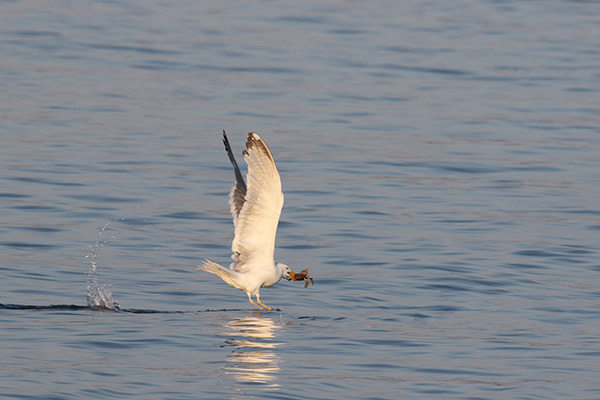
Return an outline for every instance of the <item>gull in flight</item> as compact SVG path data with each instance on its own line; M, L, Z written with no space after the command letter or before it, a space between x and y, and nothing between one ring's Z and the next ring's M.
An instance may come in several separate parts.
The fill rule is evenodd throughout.
M223 140L227 154L234 168L236 182L231 191L229 203L235 229L235 234L232 244L232 264L227 268L206 259L200 269L217 275L230 285L247 293L250 303L262 309L272 310L260 301L259 288L276 285L282 277L288 280L304 279L303 275L293 273L287 265L274 262L274 252L276 232L284 200L280 177L271 151L258 134L250 132L247 139L246 148L243 152L244 158L248 166L247 185L244 180L234 156L225 131L223 131ZM256 303L252 298L253 294L256 298Z

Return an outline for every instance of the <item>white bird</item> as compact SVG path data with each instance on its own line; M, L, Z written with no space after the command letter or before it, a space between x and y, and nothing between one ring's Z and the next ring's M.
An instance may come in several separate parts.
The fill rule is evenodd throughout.
M235 172L236 182L231 191L229 203L235 229L235 234L232 244L232 262L229 269L206 259L200 269L216 274L230 285L247 293L250 303L262 309L272 310L260 301L259 288L276 285L282 277L293 281L295 275L286 264L274 263L274 253L276 232L284 200L280 177L271 151L258 134L250 132L243 153L248 169L247 178L247 187L231 149L226 133L223 130L223 140L226 150ZM253 294L256 298L256 303L252 298Z

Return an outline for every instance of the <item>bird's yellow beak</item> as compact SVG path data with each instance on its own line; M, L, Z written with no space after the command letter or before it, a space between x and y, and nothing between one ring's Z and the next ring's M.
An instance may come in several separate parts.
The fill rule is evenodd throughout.
M296 281L295 276L296 274L292 271L290 270L285 277L285 279L287 279L289 281L293 280Z

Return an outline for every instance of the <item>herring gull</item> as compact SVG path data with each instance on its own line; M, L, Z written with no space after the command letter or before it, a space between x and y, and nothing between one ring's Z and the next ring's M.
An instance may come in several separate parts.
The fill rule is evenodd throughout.
M248 167L247 186L234 156L225 131L223 131L223 143L234 169L236 181L230 193L229 200L235 231L232 247L232 262L228 268L206 259L200 269L217 275L230 285L245 292L250 302L257 307L268 311L273 309L260 301L259 288L276 285L282 277L288 280L305 280L308 286L307 269L298 274L293 273L287 265L274 262L274 253L276 232L284 200L280 177L272 154L267 145L257 133L249 132L245 149L243 154ZM256 297L256 303L252 297Z

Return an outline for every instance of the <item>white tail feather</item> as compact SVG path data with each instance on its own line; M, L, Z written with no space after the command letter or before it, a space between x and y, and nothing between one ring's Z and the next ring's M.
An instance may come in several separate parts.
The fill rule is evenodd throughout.
M237 273L209 260L205 260L203 264L200 269L217 275L227 283L232 286L240 290L244 290L236 281L236 277Z

